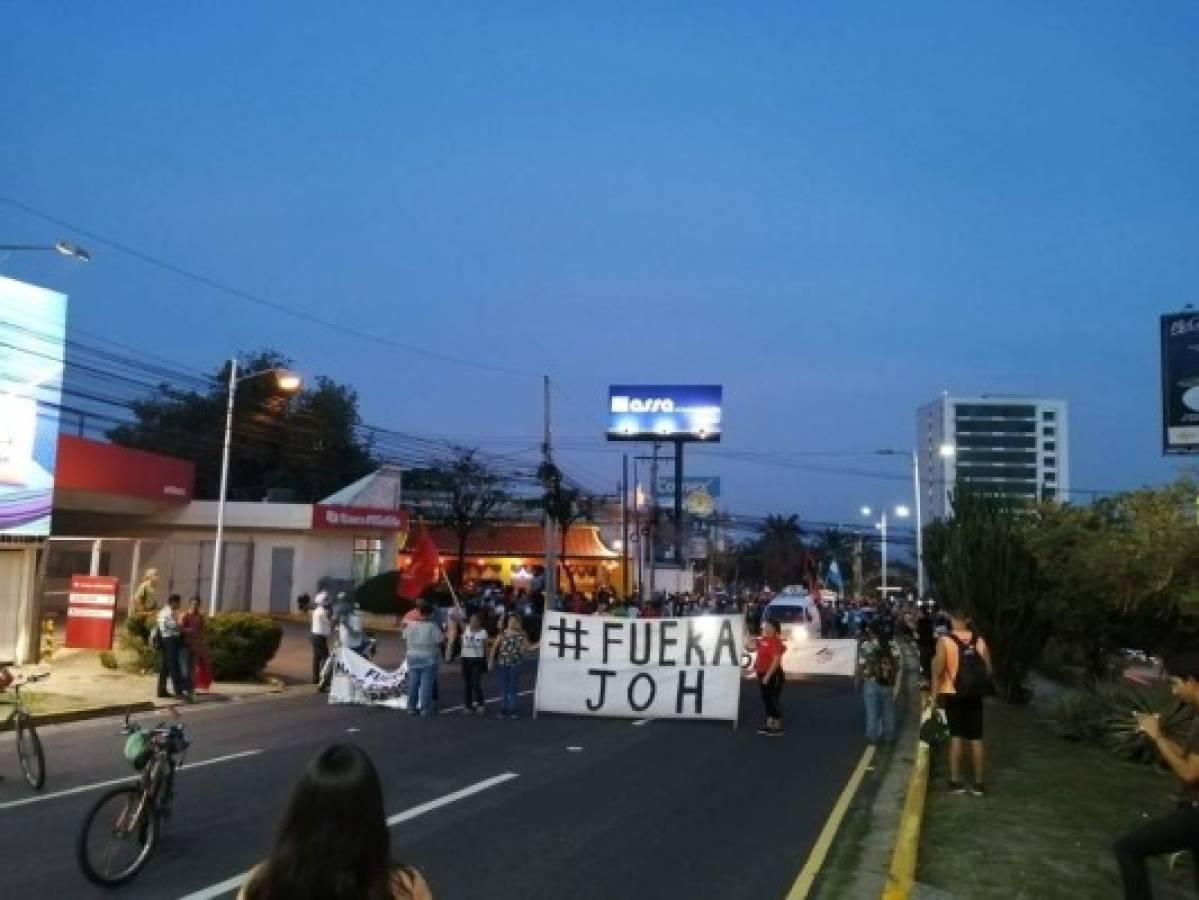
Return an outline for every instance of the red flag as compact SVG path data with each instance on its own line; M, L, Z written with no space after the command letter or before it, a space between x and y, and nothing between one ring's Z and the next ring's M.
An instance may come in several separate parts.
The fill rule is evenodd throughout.
M419 599L427 587L436 583L438 579L438 570L440 563L439 553L427 529L422 531L414 549L411 564L399 579L397 592L401 598L412 601Z

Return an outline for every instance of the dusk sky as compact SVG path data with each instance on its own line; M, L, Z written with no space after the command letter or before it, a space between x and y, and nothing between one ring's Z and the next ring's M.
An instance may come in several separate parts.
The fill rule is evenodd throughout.
M326 374L359 389L366 422L423 435L449 436L505 453L534 448L541 428L541 372L555 379L556 435L565 467L591 486L614 489L624 447L601 440L608 383L723 383L726 443L689 463L689 473L724 477L724 505L739 513L798 512L807 519L854 521L860 504L909 501L903 461L814 454L912 446L917 406L941 393L1038 393L1070 401L1073 487L1108 491L1164 481L1179 467L1161 457L1157 317L1199 297L1199 3L1181 2L496 4L288 3L5 3L0 48L0 195L272 302L384 339L358 338L211 290L0 201L0 244L76 239L94 254L87 267L49 254L0 256L0 272L70 293L70 327L206 371L238 349L279 348L306 374ZM387 340L520 373L509 374L412 354ZM793 467L730 459L737 451L771 454Z

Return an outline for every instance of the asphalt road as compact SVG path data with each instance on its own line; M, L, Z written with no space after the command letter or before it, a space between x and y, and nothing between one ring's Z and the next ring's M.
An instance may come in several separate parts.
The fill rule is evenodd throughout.
M781 898L795 878L862 750L860 706L846 682L789 684L784 699L788 732L781 740L756 735L760 706L755 684L745 684L740 729L721 724L529 716L532 696L523 696L523 718L468 717L450 708L435 719L417 719L396 711L328 706L324 697L302 689L284 696L182 710L194 747L178 779L175 816L146 869L130 884L111 893L92 888L78 871L73 849L80 822L105 781L130 777L116 720L106 720L41 729L49 774L44 792L33 795L20 777L11 735L0 739L0 897L40 898L233 896L218 886L243 873L265 855L291 786L307 760L330 741L353 740L369 751L381 771L389 815L402 817L392 828L394 857L421 868L438 898L736 898ZM442 708L461 703L457 669L447 667L442 676ZM489 674L486 689L490 698L498 687ZM534 669L525 672L530 691Z

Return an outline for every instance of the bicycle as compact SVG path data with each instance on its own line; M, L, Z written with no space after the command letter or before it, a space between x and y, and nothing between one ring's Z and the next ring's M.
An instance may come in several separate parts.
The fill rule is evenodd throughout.
M93 805L85 817L76 846L77 861L87 879L98 886L113 887L131 880L146 864L155 847L164 824L171 816L176 771L183 764L189 744L183 724L162 722L150 729L131 723L127 712L121 734L126 735L125 756L140 774L134 783L109 789Z
M33 717L28 710L20 692L22 686L42 680L50 676L48 672L35 675L27 676L13 682L10 687L14 697L12 711L5 721L6 726L15 727L18 758L26 781L33 790L41 790L45 782L45 763L42 745L33 723Z

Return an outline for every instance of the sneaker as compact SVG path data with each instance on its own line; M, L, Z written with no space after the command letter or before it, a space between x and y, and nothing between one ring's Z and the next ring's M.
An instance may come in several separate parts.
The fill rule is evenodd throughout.
M774 730L768 727L764 727L757 730L758 735L769 735L773 734Z
M986 797L986 790L984 785L977 783L970 785L969 792L973 797Z
M481 705L476 707L474 711L477 715L484 715L486 712L485 707Z
M950 793L957 795L963 795L967 793L967 788L965 784L960 782L950 781L949 786Z
M771 729L766 731L767 736L776 737L782 737L784 733L780 727L776 729Z

